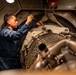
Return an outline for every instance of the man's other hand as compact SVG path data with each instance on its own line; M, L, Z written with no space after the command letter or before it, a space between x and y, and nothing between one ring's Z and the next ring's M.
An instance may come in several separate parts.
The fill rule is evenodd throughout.
M24 23L27 25L29 25L32 21L34 18L34 16L33 15L29 15L27 18L26 22Z

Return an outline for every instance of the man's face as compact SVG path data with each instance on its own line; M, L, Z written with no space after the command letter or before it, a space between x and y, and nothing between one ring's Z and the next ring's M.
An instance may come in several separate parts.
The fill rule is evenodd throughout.
M17 18L14 16L12 16L7 22L11 28L12 26L13 30L15 28L17 28L18 24Z

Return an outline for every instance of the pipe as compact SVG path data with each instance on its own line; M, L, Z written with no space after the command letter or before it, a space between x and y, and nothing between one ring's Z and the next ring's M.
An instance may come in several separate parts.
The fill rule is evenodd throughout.
M63 39L65 40L62 40L55 44L53 47L49 48L49 50L46 54L45 56L47 56L49 54L57 55L60 51L61 49L62 48L66 46L68 46L68 48L72 50L74 52L76 52L76 42L73 41L68 39Z
M40 57L38 61L37 59L37 62L32 65L31 69L36 70L38 70L44 67L48 62L49 59L51 63L51 66L56 67L57 66L56 61L55 59L52 59L52 55L58 55L60 53L61 49L62 48L66 46L68 46L68 48L69 48L74 52L76 52L76 42L73 41L68 39L63 39L65 40L62 40L55 44L53 47L49 48L49 49L45 54L45 55ZM39 45L41 46L40 49L42 49L42 50L46 49L46 48L46 46L43 44ZM45 48L43 48L45 49L43 49L42 48L43 45ZM50 60L48 56L48 55L50 55ZM43 59L44 58L46 59Z

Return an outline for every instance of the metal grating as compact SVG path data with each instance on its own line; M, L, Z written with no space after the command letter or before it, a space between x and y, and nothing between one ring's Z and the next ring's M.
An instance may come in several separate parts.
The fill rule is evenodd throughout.
M57 34L54 34L54 33L53 34L48 33L48 34L44 34L45 35L39 36L38 38L35 39L35 40L33 40L33 42L31 42L30 46L28 47L28 55L26 56L24 55L24 57L21 58L26 60L21 60L21 62L23 62L24 65L23 67L26 67L27 64L27 68L30 68L30 67L34 62L37 57L38 53L41 51L39 50L39 45L42 44L42 43L45 44L47 47L50 47L52 46L59 41L65 38L62 36ZM26 49L25 50L26 51ZM25 53L24 53L25 54ZM27 57L27 58L26 57ZM26 58L26 59L25 58ZM27 63L26 63L27 62Z

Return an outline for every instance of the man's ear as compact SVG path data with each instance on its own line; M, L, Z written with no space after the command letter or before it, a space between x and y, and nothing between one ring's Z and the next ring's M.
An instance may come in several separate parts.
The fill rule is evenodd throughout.
M8 20L7 23L10 24L10 20Z

